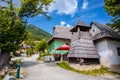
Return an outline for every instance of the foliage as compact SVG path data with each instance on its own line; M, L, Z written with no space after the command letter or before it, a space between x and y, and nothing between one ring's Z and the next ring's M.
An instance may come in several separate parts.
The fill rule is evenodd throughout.
M0 55L0 61L1 67L5 66L5 65L9 64L9 62L11 58L10 59L10 54L9 54L11 51L14 52L20 48L20 43L24 40L25 40L27 34L26 30L26 26L27 20L24 19L27 18L33 17L39 14L41 14L47 17L48 18L50 17L46 15L46 10L47 10L49 5L52 0L34 0L36 1L32 0L18 0L20 1L18 6L15 6L13 0L0 0L0 47L2 55ZM2 5L1 3L3 2L4 4ZM44 7L44 11L43 9Z
M0 80L3 80L4 78L4 76L0 76Z
M22 64L22 59L16 59L18 60L13 60L9 61L12 63L10 64L13 64L11 68L16 68L16 66L18 63Z
M31 24L32 25L27 25L27 30L29 31L27 35L27 37L25 41L23 43L27 44L27 45L31 47L29 48L27 48L27 56L31 56L35 49L35 43L36 45L40 42L38 41L44 39L44 38L49 39L51 35L43 30L39 28L38 28L35 26ZM41 52L41 56L47 55L49 53L47 52ZM37 49L36 51L38 51Z
M33 51L33 49L29 48L27 50L27 55L28 57L32 55Z
M74 69L69 66L68 63L64 62L60 62L62 63L57 63L57 65L65 69L74 71Z
M33 48L35 45L35 41L32 39L27 39L29 40L25 41L25 45L26 44L31 48Z
M34 51L35 41L33 39L29 38L28 40L23 42L23 43L27 45L27 56L31 56Z
M32 25L27 25L27 30L29 31L27 40L30 39L36 40L40 40L44 38L49 39L51 36L49 33L31 24Z
M48 47L48 44L46 39L42 39L41 41L37 42L36 41L35 50L38 52L40 52L40 56L43 55L45 55L47 51Z
M36 1L30 0L20 0L21 5L17 6L17 7L13 4L13 0L3 0L0 2L3 2L7 4L8 5L1 5L0 3L0 47L2 50L3 51L8 51L8 52L17 50L19 48L19 44L26 38L26 25L24 25L25 21L23 21L25 17L33 17L39 14L41 14L47 17L48 18L50 17L48 16L47 16L45 10L43 10L43 8L47 10L49 5L52 0L34 0Z
M46 39L42 39L41 41L37 42L36 41L36 46L35 47L36 51L43 52L45 52L45 49L49 48L48 47L48 45Z
M46 13L46 12L44 11L48 9L48 7L52 1L53 0L34 0L36 1L30 0L21 0L21 7L19 9L19 16L30 17L37 16L35 15L41 14L45 16L49 19L50 18ZM43 8L46 9L44 10L43 9Z
M4 51L9 51L7 52L17 50L19 48L19 44L23 41L21 40L24 40L26 36L26 32L25 27L22 23L21 19L18 19L14 20L14 24L13 22L13 18L16 17L14 13L14 16L10 16L11 14L9 10L10 9L3 10L5 9L1 10L0 11L0 15L1 13L0 18L0 24L1 22L0 27L0 48Z
M3 80L4 78L4 76L0 76L0 80Z
M45 56L49 55L48 51L46 49L46 52L41 52L41 56Z
M56 64L62 68L73 71L83 74L92 75L97 76L107 74L115 75L120 73L118 73L110 71L106 68L102 67L99 69L90 70L82 71L77 70L69 66L69 64L65 62L60 62L62 63L58 63Z
M38 55L40 56L36 59L44 62L45 60L45 58L44 60L45 56L49 56L51 55L47 52L42 52Z
M118 29L120 32L120 0L104 0L105 4L104 6L105 10L108 14L109 15L113 17L111 21L112 21L112 23L108 25L111 25L113 29Z

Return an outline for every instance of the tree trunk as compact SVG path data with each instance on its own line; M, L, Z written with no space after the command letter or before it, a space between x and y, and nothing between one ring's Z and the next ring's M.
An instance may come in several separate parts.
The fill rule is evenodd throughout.
M10 59L11 61L10 52L4 51L3 51L0 53L0 71L4 66L8 66L9 64Z

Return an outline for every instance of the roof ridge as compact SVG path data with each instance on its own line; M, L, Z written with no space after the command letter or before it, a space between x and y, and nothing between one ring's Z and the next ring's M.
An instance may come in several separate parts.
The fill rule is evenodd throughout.
M95 22L90 23L93 24L94 24L102 31L100 33L95 35L94 37L96 37L96 39L102 38L105 37L111 37L116 39L120 39L120 34L117 32L116 32L106 25Z
M79 19L76 25L87 26L88 28L88 25L87 24L83 22Z

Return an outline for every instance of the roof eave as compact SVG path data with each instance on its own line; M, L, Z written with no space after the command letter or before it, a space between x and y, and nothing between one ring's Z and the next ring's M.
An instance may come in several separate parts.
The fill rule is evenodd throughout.
M49 43L55 39L62 39L66 40L70 40L72 39L65 38L53 37L47 42Z
M77 25L71 29L70 32L73 32L77 31Z
M104 36L106 37L96 38L98 39L93 39L93 41L97 41L103 39L110 39L111 40L112 39L120 41L120 39L111 37L109 36Z
M70 32L76 32L78 27L83 26L81 27L85 27L89 29L92 27L87 26L77 25L71 29Z

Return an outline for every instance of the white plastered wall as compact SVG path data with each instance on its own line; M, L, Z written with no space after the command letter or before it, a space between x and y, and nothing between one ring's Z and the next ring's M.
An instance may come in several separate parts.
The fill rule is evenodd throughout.
M107 44L106 40L102 40L97 42L96 41L95 46L96 48L100 57L100 64L103 65L107 66L108 65L107 62L108 64L107 59L108 55L109 51L108 52Z
M106 40L107 42L108 51L109 51L108 57L108 61L110 66L113 65L120 65L120 56L118 56L117 46L118 47L120 47L120 41L112 40Z
M103 65L109 67L116 65L120 65L120 56L118 56L117 47L120 47L120 42L119 42L115 40L103 39L103 40L96 42L95 46L96 46L98 53L100 56L100 61L101 65Z
M92 27L89 31L92 35L93 36L96 34L100 33L102 31L95 25L93 24L91 25Z

